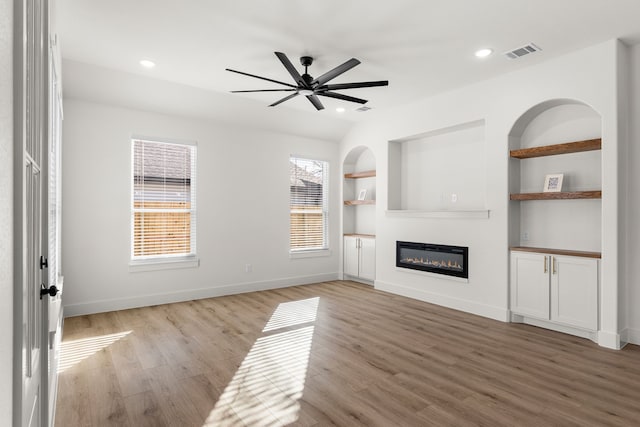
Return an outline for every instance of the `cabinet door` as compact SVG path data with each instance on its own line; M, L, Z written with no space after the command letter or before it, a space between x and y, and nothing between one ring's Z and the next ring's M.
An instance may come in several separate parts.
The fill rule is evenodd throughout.
M358 265L359 261L358 250L358 238L353 236L344 236L344 259L343 272L344 274L356 277L358 276Z
M553 256L551 270L551 319L557 322L572 326L593 330L598 330L598 263L597 259L579 257L563 256Z
M548 320L550 315L549 286L549 265L550 257L543 254L513 251L511 255L510 287L511 311L515 314L523 315Z
M360 238L360 250L359 277L369 280L375 280L375 238Z

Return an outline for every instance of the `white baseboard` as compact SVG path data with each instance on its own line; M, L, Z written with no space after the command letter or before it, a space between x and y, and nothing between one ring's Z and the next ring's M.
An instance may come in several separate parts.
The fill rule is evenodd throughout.
M139 296L134 297L95 301L64 306L64 316L69 317L148 306L193 300L229 295L302 285L328 281L337 280L338 272L333 273L293 277L264 281L239 283L235 284L208 288L194 289L168 293Z
M628 328L621 333L622 339L622 341L631 344L640 345L640 329L636 329Z
M598 331L598 339L597 341L598 345L608 348L618 350L622 348L621 335L619 334L600 330L602 331Z
M342 279L339 280L348 280L357 282L365 284L370 286L374 286L374 282L370 280L357 277L348 275L349 274L342 274Z
M515 323L522 323L555 331L576 336L590 340L598 344L599 333L596 331L591 331L558 324L550 321L542 320L528 317L516 314L512 314L511 321Z
M485 317L504 322L509 322L509 310L506 308L491 306L467 300L460 299L416 289L377 280L374 283L376 289L427 302L465 312Z
M518 323L523 323L548 329L588 339L603 347L616 350L620 350L627 342L632 342L627 340L628 329L619 334L602 331L590 331L563 325L548 321L526 317L521 315L513 314L511 321ZM640 338L640 333L637 337Z

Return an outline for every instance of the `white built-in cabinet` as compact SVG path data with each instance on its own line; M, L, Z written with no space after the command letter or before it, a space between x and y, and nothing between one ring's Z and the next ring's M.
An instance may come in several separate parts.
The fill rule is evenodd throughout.
M571 256L555 253L533 252L529 250L525 251L511 250L511 310L513 314L591 331L598 331L598 259L595 254L584 253L584 256Z
M343 270L344 274L356 278L372 281L375 279L375 238L372 236L350 235L344 235L344 263Z

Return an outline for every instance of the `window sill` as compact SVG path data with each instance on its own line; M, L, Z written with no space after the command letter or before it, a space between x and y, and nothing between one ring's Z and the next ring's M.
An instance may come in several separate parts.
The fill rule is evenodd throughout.
M326 257L332 254L331 250L327 249L323 249L321 250L297 251L289 253L289 258L292 259L315 258L316 257Z
M199 259L195 257L182 257L180 258L161 258L138 260L131 260L129 263L129 272L139 272L165 270L189 268L195 268L199 267Z

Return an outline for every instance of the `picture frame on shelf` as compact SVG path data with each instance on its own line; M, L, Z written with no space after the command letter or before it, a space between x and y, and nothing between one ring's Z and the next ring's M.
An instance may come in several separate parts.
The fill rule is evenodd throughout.
M357 200L361 201L365 200L367 191L366 189L360 189L359 192Z
M564 174L548 174L545 178L544 187L543 192L561 192L562 189L563 177Z

